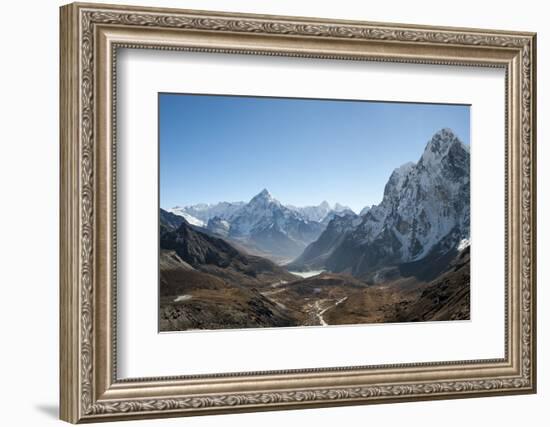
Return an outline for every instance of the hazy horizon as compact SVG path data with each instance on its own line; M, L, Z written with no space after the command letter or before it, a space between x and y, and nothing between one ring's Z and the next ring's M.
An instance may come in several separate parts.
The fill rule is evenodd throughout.
M247 202L265 188L284 205L315 206L326 200L332 207L336 203L349 207L357 213L366 206L381 203L385 184L394 169L409 161L417 162L431 136L442 128L450 128L466 146L470 144L470 107L465 105L404 103L369 101L353 101L174 94L159 94L160 206L165 209L202 203L213 204L220 202Z

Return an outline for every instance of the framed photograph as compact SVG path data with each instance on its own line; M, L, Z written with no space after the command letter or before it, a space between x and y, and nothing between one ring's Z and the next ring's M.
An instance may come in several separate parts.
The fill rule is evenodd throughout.
M60 351L61 419L74 423L84 422L527 393L536 392L536 327L535 34L528 33L88 4L73 4L61 7L61 347Z

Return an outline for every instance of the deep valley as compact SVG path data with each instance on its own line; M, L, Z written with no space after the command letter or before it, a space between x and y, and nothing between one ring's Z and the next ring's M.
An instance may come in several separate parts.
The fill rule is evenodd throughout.
M470 319L470 202L469 149L447 128L433 135L417 163L408 163L394 170L389 178L380 204L364 208L359 214L344 206L326 203L302 208L282 204L264 189L248 202L224 202L213 205L198 205L160 210L160 318L160 331L179 331L197 329L229 329L275 327L343 325L375 323L465 320Z

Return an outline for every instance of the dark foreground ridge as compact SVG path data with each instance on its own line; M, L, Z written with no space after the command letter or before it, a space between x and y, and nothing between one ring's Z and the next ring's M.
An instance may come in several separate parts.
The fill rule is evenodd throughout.
M459 253L445 272L429 282L418 281L414 276L397 278L382 285L370 283L347 274L325 272L309 278L299 278L268 260L241 252L223 240L198 231L184 221L177 230L164 231L161 238L160 269L160 331L179 331L193 329L219 329L358 324L439 320L469 319L469 247Z

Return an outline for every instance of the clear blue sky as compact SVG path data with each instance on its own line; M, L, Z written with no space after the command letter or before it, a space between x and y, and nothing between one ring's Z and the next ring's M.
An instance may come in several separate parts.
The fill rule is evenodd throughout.
M323 199L332 204L336 202L349 206L357 212L365 206L380 203L386 183L392 171L404 163L418 160L431 136L441 128L450 127L464 143L470 144L470 106L455 105L346 101L174 94L159 94L160 173L160 206L166 208L181 205L227 201L248 201L265 187L284 204L302 206L319 204Z

